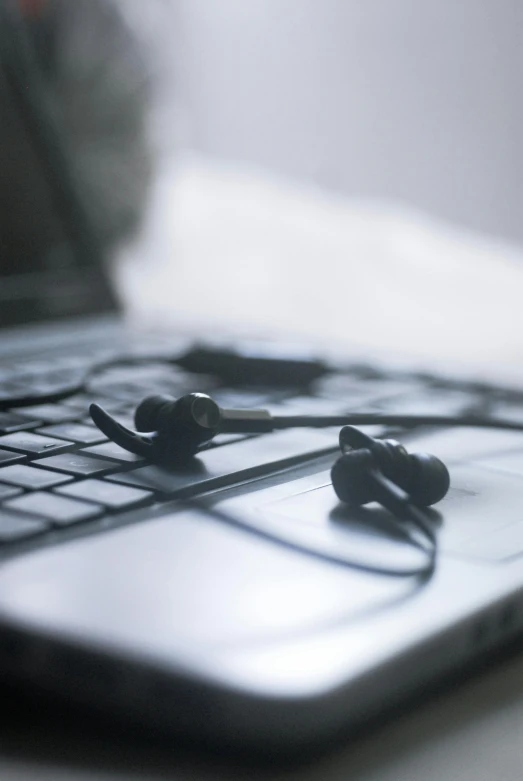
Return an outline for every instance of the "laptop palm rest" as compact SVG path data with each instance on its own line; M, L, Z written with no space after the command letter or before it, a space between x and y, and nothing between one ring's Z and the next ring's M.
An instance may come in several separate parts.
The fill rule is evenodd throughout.
M521 579L515 566L498 566L470 556L442 555L434 576L427 581L370 574L321 561L262 538L236 523L227 523L201 508L165 508L159 517L28 554L4 563L0 571L0 620L5 628L14 627L39 644L42 678L50 679L42 659L53 664L53 648L70 647L129 671L128 685L136 696L137 682L150 673L185 682L184 703L204 687L213 704L227 702L228 716L216 720L213 728L276 737L286 722L291 704L297 736L322 735L316 720L321 718L326 729L379 706L385 696L393 698L477 653L477 619L502 608L508 598L519 592ZM319 507L325 507L327 488L317 476L244 495L246 518L296 519L297 508L304 508L304 494L313 489ZM466 479L481 483L481 468L465 467L449 505L457 513L463 499L459 482ZM522 484L519 477L499 472L498 497L511 484L513 492L509 505ZM180 709L179 699L173 698L171 714ZM238 497L222 504L228 506L238 508ZM118 698L113 690L109 692L111 702Z

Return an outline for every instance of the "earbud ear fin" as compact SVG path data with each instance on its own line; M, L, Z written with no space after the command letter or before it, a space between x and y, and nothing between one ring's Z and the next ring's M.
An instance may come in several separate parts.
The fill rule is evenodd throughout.
M157 434L153 432L150 434L143 434L127 428L118 422L101 407L98 404L92 403L89 408L90 414L92 419L95 424L109 439L128 451L152 460L155 453L156 447Z
M361 430L350 425L344 425L339 432L339 444L342 453L347 453L353 450L365 449L372 450L375 440Z

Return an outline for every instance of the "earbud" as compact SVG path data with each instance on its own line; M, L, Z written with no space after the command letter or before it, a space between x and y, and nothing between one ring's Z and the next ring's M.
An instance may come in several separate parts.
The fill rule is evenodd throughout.
M273 430L273 418L267 410L224 409L213 399L205 393L191 393L176 399L166 395L158 395L145 398L138 406L135 412L136 432L123 426L97 404L91 404L90 411L93 421L104 434L123 448L157 462L178 460L191 457L201 448L209 443L217 433L265 433Z
M351 426L344 426L340 432L340 445L342 453L332 468L331 475L333 487L339 499L347 504L358 506L373 501L377 501L386 506L397 515L403 515L401 504L409 501L418 506L429 506L441 500L447 494L450 484L450 478L448 470L441 460L434 456L424 453L410 453L399 443L393 440L381 440L373 438Z
M163 440L169 440L175 443L183 443L183 450L187 453L193 454L203 445L208 443L219 430L222 419L222 411L219 405L209 396L203 393L191 393L178 399L165 395L147 397L140 403L135 412L135 424L138 431L143 432L156 431Z

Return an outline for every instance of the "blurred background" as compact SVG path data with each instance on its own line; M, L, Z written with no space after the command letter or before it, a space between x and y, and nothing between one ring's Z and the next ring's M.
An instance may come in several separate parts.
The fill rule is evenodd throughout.
M312 340L324 350L338 347L369 356L402 356L433 371L441 360L455 371L516 372L523 381L523 97L523 3L514 0L147 0L18 0L33 33L65 143L95 225L111 252L104 253L128 315L151 317L187 329Z
M152 45L153 58L160 78L158 85L164 134L179 149L190 148L222 160L244 163L353 197L386 199L416 207L460 225L516 241L523 241L523 44L523 3L515 0L223 0L119 0L142 37Z

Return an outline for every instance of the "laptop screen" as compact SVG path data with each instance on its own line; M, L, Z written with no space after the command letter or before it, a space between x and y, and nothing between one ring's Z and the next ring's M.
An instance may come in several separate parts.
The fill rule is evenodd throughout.
M58 214L54 189L58 183L52 181L52 170L35 150L35 146L8 86L0 71L0 326L18 325L36 321L53 320L69 316L79 316L114 311L116 304L107 277L98 258L93 255L92 262L85 262L85 251L80 252L68 230L63 215Z

